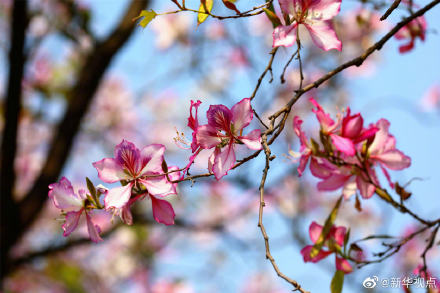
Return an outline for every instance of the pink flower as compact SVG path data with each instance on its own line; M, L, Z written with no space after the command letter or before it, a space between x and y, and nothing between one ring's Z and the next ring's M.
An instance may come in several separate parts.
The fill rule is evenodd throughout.
M385 119L380 119L376 124L378 131L376 134L372 143L368 149L369 160L372 164L377 163L379 164L390 184L393 187L390 177L385 167L394 170L401 170L407 168L411 165L411 158L407 156L401 151L396 149L396 141L394 137L389 132L390 122Z
M307 137L306 137L304 132L301 130L301 126L303 122L298 116L295 116L293 122L293 127L296 134L300 139L300 163L297 169L299 177L300 175L301 177L303 173L309 160L311 155L313 154L312 147L307 142Z
M348 106L346 115L343 119L341 125L340 121L336 122L331 118L329 114L324 111L320 104L318 104L312 97L310 101L317 109L312 109L321 125L321 131L330 136L332 143L336 149L348 156L354 156L356 152L356 148L355 145L374 136L378 128L371 126L367 129L364 129L363 124L363 119L360 113L352 115Z
M334 29L331 19L337 15L340 10L341 0L279 0L280 7L284 16L290 18L292 24L285 26L281 25L276 28L273 33L273 47L285 46L286 47L291 46L296 42L297 32L297 28L299 24L303 24L309 32L314 43L320 48L326 51L333 49L342 50L342 44L338 38Z
M249 149L258 150L262 149L261 142L261 133L259 129L253 130L247 135L242 134L244 128L248 126L253 118L253 114L249 98L245 98L236 104L230 109L223 105L211 105L207 113L208 123L209 124L198 126L196 133L197 144L204 149L216 148L209 159L208 167L211 173L213 172L217 180L226 175L236 162L235 152L234 148L236 143L245 144Z
M65 212L65 222L62 226L64 231L63 236L66 237L70 235L77 227L81 215L84 211L86 218L88 232L92 241L99 242L103 240L100 236L100 227L94 224L88 210L87 204L88 200L84 190L79 188L78 194L75 193L70 181L66 178L62 177L59 183L54 183L49 185L49 191L48 195L52 200L55 206Z
M409 40L409 43L399 46L399 53L404 53L408 52L414 48L415 41L418 37L423 41L425 40L425 36L427 24L423 15L413 20L403 27L394 35L396 39L401 40Z
M344 241L346 233L346 228L341 226L332 226L329 233L326 238L323 247L313 259L310 255L314 245L309 245L303 248L300 253L302 254L305 262L311 262L315 263L325 258L330 254L335 253L336 265L336 269L342 271L347 274L353 271L352 267L346 259L341 257L338 257L338 253L344 245ZM314 244L318 241L319 237L321 234L323 227L315 222L312 222L309 228L309 236Z
M140 150L132 143L125 140L115 147L115 158L106 158L92 164L97 169L99 178L105 182L112 183L119 181L123 181L123 186L110 189L104 198L105 208L118 210L122 219L127 223L131 223L130 205L136 200L149 195L152 202L153 211L153 215L156 221L168 225L174 224L174 211L170 203L165 200L157 198L172 194L176 194L176 184L170 182L162 169L163 157L165 149L164 145L154 144L147 146ZM176 180L179 176L178 172L174 172L169 174L170 180ZM136 195L132 198L132 191L136 189ZM171 167L167 170L176 170L177 167Z

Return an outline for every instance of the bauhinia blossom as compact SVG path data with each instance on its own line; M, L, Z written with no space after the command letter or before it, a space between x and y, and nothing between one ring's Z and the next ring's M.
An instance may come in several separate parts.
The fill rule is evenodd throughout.
M424 16L419 16L421 17L416 18L400 29L394 36L397 40L409 40L408 44L404 44L399 47L399 53L405 53L411 51L414 47L416 38L420 38L423 42L425 40L425 36L427 24Z
M352 267L348 261L344 258L340 256L341 249L344 245L344 241L346 233L346 228L342 226L332 226L329 233L325 239L322 247L319 251L316 256L312 257L311 254L314 245L309 245L304 247L301 251L301 253L305 262L311 262L316 263L330 255L330 254L335 253L336 269L342 271L347 274L353 271ZM317 243L323 229L323 227L315 222L312 222L309 228L309 236L313 243Z
M140 150L132 143L125 140L115 147L114 158L106 158L92 164L97 169L99 178L105 182L110 183L121 181L123 186L110 189L104 197L105 209L115 209L126 223L131 224L131 220L130 205L137 200L149 196L152 202L153 215L156 221L168 225L174 224L175 214L170 202L159 198L172 194L176 194L176 184L169 182L179 177L179 172L171 172L167 177L164 173L163 167L165 146L158 144L149 145ZM169 167L169 171L175 170L178 167Z
M410 167L411 159L396 148L396 140L388 131L390 123L384 119L379 120L376 124L364 128L362 116L358 113L352 115L348 107L344 117L335 122L314 99L310 100L316 108L312 110L316 115L321 127L320 138L323 148L312 139L308 144L306 134L300 129L302 121L298 117L294 117L293 129L300 139L301 147L301 155L298 173L301 177L309 160L311 173L316 177L322 179L317 186L320 191L330 191L343 188L343 196L347 198L359 191L362 197L369 199L380 185L374 167L379 166L389 182L390 186L394 187L387 169L400 170Z
M63 236L68 237L77 227L81 216L84 212L86 219L88 232L92 241L99 242L103 240L100 236L100 227L94 224L90 214L93 207L88 206L91 204L87 198L86 191L80 188L77 193L75 193L71 183L66 177L62 177L60 181L49 185L49 191L48 195L51 199L56 207L65 213L65 222L62 226L64 231Z
M342 44L337 36L333 26L332 20L340 11L341 0L278 0L284 17L289 19L291 24L281 25L275 28L273 35L273 47L285 46L286 47L291 46L296 42L298 26L301 24L307 28L314 43L320 48L326 51L333 49L342 50Z
M211 105L207 113L208 123L197 127L196 133L197 145L204 149L216 148L209 159L208 166L210 172L213 172L217 180L221 179L224 176L232 169L236 161L235 148L235 144L245 144L249 149L258 150L262 149L261 140L261 131L258 129L251 131L248 135L243 135L243 129L249 125L253 118L253 113L249 98L245 98L236 104L230 109L223 105Z

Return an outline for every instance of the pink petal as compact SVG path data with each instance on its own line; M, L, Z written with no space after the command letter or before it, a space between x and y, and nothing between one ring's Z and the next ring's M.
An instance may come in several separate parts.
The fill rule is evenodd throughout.
M115 158L117 162L130 172L132 176L138 173L142 167L140 159L140 150L131 142L124 140L120 144L115 147Z
M301 126L303 122L298 116L295 116L293 120L293 127L296 134L300 139L301 146L307 147L307 137L306 137L304 132L301 130Z
M391 180L391 178L387 170L381 165L380 164L381 169L387 180L391 188L394 189L394 184Z
M348 138L352 138L352 139L357 137L360 135L363 128L363 120L362 116L358 113L359 114L351 115L350 117L348 113L346 117L345 116L342 122L342 131L341 135L344 137Z
M93 223L91 218L87 212L86 214L86 219L88 231L90 237L93 242L97 243L104 240L100 237L99 232L100 234L100 229L98 225L96 225Z
M140 172L139 174L142 175L146 174L148 172L158 172L163 173L162 167L162 163L164 159L165 146L161 144L152 144L143 148L140 154L140 155L142 162L143 168Z
M121 211L121 215L120 215L123 222L128 225L132 225L133 223L133 219L131 211L131 205L129 204L125 204L127 205L124 205Z
M210 125L202 125L197 128L196 139L197 137L197 142L202 148L207 149L214 147L221 143L221 139L218 136L218 132L215 128Z
M294 14L295 10L294 9L294 0L279 0L279 2L281 9L283 13L288 15L289 14Z
M333 252L328 251L324 250L320 250L318 254L318 255L313 258L311 258L310 254L313 248L313 245L309 245L305 247L299 252L302 254L305 263L306 262L311 262L315 263L325 258L329 255L333 253Z
M273 32L273 47L277 47L281 46L288 47L293 45L296 41L296 31L297 23L295 22L294 24L287 26L279 25L281 26L276 27L274 31Z
M376 133L373 141L369 148L369 152L372 156L373 155L381 153L384 149L389 139L389 135L388 130L389 130L390 122L385 119L381 119L376 123L376 127L379 129Z
M219 180L228 173L228 172L234 165L236 161L234 148L234 144L230 143L230 144L222 149L219 154L218 153L215 157L213 168L213 172L217 180Z
M357 188L356 180L353 176L349 181L346 182L343 188L343 192L342 193L344 197L344 199L349 199L352 195L356 194Z
M113 188L108 191L104 198L105 208L107 209L111 208L115 208L118 209L123 207L129 200L131 196L131 190L134 184L135 183L131 182L130 183L124 186Z
M223 105L211 105L207 112L208 124L213 127L217 130L223 130L227 132L230 132L230 127L233 115L230 109Z
M362 197L366 199L370 198L374 194L375 190L375 186L372 184L366 181L359 175L358 175L356 179L357 186L359 190Z
M319 237L322 232L323 226L317 224L314 220L309 227L309 236L312 242L315 243L318 241Z
M153 216L156 221L160 223L162 223L166 225L173 225L174 223L175 214L172 206L168 201L159 199L153 196L150 196L152 203Z
M407 168L411 165L411 158L405 155L400 151L396 149L392 150L390 150L378 155L370 157L373 158L379 161L388 168L394 170L401 170Z
M316 108L317 109L312 109L312 112L314 112L322 128L325 132L329 132L330 131L335 127L337 126L334 121L330 116L329 114L324 111L322 107L315 99L311 98L310 97L310 101Z
M322 181L317 184L318 190L323 191L330 191L335 190L343 186L349 180L351 176L350 175L334 174Z
M344 241L346 232L346 227L341 226L337 227L333 226L330 233L330 237L331 237L335 240L338 245L342 247L344 245Z
M346 259L342 258L340 258L336 256L336 269L342 271L346 274L351 273L353 270L352 266L350 264Z
M105 158L101 160L93 163L92 165L95 167L98 172L98 177L103 181L107 183L112 183L117 182L121 180L125 180L130 179L130 176L126 173L125 173L122 165L116 160L112 158Z
M348 156L354 156L356 152L355 146L354 145L352 141L348 138L342 137L331 133L330 137L333 144L336 148L336 149L340 151Z
M253 113L250 100L249 98L245 98L236 104L231 108L232 116L232 122L234 126L234 129L236 133L243 129L244 128L249 125L253 118Z
M197 100L197 102L195 102L191 100L190 113L190 115L188 119L188 125L192 130L196 130L196 129L198 126L198 107L200 106L201 102L200 100ZM193 106L195 109L195 114L193 117Z
M301 177L306 167L308 161L311 155L311 151L309 151L303 154L302 155L300 159L300 163L297 169L298 173L298 176Z
M330 177L333 173L335 169L336 168L332 167L328 161L324 161L328 163L326 164L325 164L323 159L318 159L314 157L312 157L310 165L310 169L312 174L316 177L323 179Z
M72 211L67 213L65 218L65 222L62 226L62 228L64 231L63 236L66 237L70 235L76 228L78 224L80 216L81 216L83 209L82 209L78 211Z
M249 148L253 150L260 150L262 149L261 140L261 132L259 129L255 129L257 130L254 130L245 136L242 136L238 138Z
M54 183L49 185L49 191L48 195L52 200L55 206L59 209L66 210L64 211L78 210L83 207L83 201L78 195L74 193L73 187L68 179L63 176L59 182L60 183Z
M326 51L333 49L340 51L342 50L342 43L338 38L335 31L331 20L326 20L322 21L314 21L312 25L306 23L305 25L309 32L314 43L320 48Z
M166 176L162 175L164 176L152 177L147 177L147 179L139 179L139 183L140 181L147 189L150 194L158 196L164 196L172 194L176 194L176 185L171 183L167 180ZM150 175L154 175L156 174L152 174Z
M208 171L211 173L213 173L213 166L215 162L215 158L220 152L220 148L215 148L214 152L211 154L208 160Z
M320 19L323 20L328 20L334 17L339 13L341 4L341 0L311 0L311 5L310 3L309 9L313 11L310 13L318 14L320 15Z

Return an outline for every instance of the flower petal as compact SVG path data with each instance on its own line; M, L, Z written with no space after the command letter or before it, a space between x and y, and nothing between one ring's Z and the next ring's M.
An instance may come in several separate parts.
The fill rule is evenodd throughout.
M324 250L320 250L318 254L318 255L313 258L311 258L310 254L313 248L313 245L309 245L305 247L299 252L303 255L304 262L311 262L315 263L325 258L329 255L333 253L333 252L328 251Z
M322 181L317 184L318 190L323 191L330 191L335 190L343 186L349 180L351 176L349 175L338 174L334 174Z
M348 156L354 156L356 152L355 146L354 145L352 141L348 138L342 137L338 135L332 134L331 133L330 137L333 144L336 148L336 149L340 151Z
M87 212L86 214L86 219L88 231L90 237L93 242L97 243L104 240L100 237L99 233L101 232L101 231L100 227L92 222L92 220L89 214Z
M125 180L130 179L130 176L124 172L123 165L116 160L112 158L105 158L92 164L98 172L98 177L103 181L107 183L112 183L117 182L121 180Z
M319 14L321 20L328 20L334 17L339 13L341 4L341 0L312 0L310 5L309 8L315 15Z
M129 200L131 196L131 190L133 186L134 182L130 182L130 183L124 186L113 188L108 191L104 198L105 208L107 209L111 208L115 208L118 209L123 207Z
M249 148L253 150L260 150L262 149L261 140L261 132L259 129L255 129L257 130L254 130L245 136L240 136L239 139Z
M273 32L273 47L278 47L282 46L287 47L292 46L296 41L296 33L297 23L295 22L294 24L287 26L279 25L281 26L276 27L274 31Z
M58 209L62 209L66 211L78 210L83 207L83 200L76 194L75 194L72 186L70 181L66 177L62 177L59 183L54 183L49 185L49 191L48 195L52 200L54 204Z
M139 179L139 183L140 181L147 189L150 194L158 196L164 196L172 194L176 194L176 184L171 184L173 183L169 182L165 175L161 176L156 176L159 174L152 174L151 173L152 177L148 177L145 179Z
M115 157L116 161L126 169L134 176L139 172L142 167L140 157L140 151L133 143L126 140L123 140L120 144L115 147Z
M407 168L411 165L411 158L407 156L402 152L396 149L392 150L390 150L378 155L370 157L373 158L377 160L387 167L388 168L394 170L401 170Z
M335 227L337 226L333 226L330 232L330 237L331 237L335 240L338 245L342 247L344 244L345 237L346 231L346 227L341 226Z
M213 127L217 130L223 130L227 132L230 132L230 127L233 115L230 109L223 105L211 105L208 110L207 112L208 124Z
M218 136L218 132L215 128L210 125L202 125L197 128L196 139L197 137L197 142L201 147L205 149L209 149L214 147L221 143L221 139Z
M235 144L230 143L230 144L221 150L215 157L213 168L213 172L217 180L219 180L228 173L228 172L233 166L236 160L235 156L234 145Z
M322 232L323 226L320 225L314 221L313 221L309 227L309 236L312 242L315 243L318 241L319 237Z
M162 169L162 163L164 159L165 146L161 144L152 144L143 148L140 154L140 155L142 162L143 168L140 172L139 174L142 175L146 174L148 172L163 172Z
M253 113L250 100L249 98L245 98L236 104L231 108L232 116L232 124L233 122L235 132L238 132L244 128L249 125L253 118Z
M78 224L80 216L81 216L83 209L82 209L78 211L72 211L67 213L65 218L65 222L62 226L62 228L64 231L63 236L66 237L70 235L76 228Z
M359 175L358 175L356 179L357 186L359 190L362 197L366 199L370 198L374 194L375 190L375 186L372 184L366 181Z
M351 273L353 270L352 266L350 264L347 260L343 258L338 258L340 257L336 256L336 269L342 271L346 274Z
M326 51L333 49L340 51L342 50L342 43L338 38L334 29L333 24L331 20L324 20L322 21L314 21L312 25L306 23L305 25L307 28L315 45L322 49Z
M160 223L162 223L166 225L173 225L174 223L175 214L172 206L168 201L159 199L153 196L150 196L152 203L153 216L156 221Z

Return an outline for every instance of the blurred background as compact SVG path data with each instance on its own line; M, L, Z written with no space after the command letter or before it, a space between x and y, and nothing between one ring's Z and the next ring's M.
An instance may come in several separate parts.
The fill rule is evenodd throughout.
M141 147L151 143L162 143L168 148L165 155L168 165L185 166L191 153L178 147L173 140L178 130L191 140L191 130L186 126L191 99L203 101L198 116L204 124L209 105L222 103L229 107L251 95L258 79L269 61L272 42L272 25L264 14L240 19L219 20L210 18L198 27L196 13L188 12L158 16L144 30L131 20L146 8L165 13L177 8L171 1L147 0L36 0L24 1L0 0L0 78L2 149L2 292L291 292L291 287L277 277L265 255L264 241L257 226L259 197L258 188L264 164L262 155L231 172L219 182L209 177L179 184L179 194L171 199L176 211L176 225L167 226L154 222L148 200L133 206L134 225L128 226L106 214L96 216L106 240L96 245L88 240L85 223L67 239L63 237L59 212L47 199L48 185L66 175L77 189L84 187L86 175L96 184L101 183L91 163L112 155L115 145L126 139ZM271 150L277 157L272 163L268 178L264 221L270 238L272 251L282 271L312 292L327 292L335 269L333 256L317 264L303 262L300 250L309 243L308 228L312 220L323 224L341 192L319 193L316 188L316 180L308 172L299 180L296 172L297 164L288 156L289 149L298 150L300 146L291 126L293 115L301 115L306 128L317 136L318 126L312 114L308 97L313 96L333 115L349 105L354 113L361 112L367 124L384 117L391 122L390 132L396 137L397 147L412 158L412 167L403 171L391 173L392 178L403 185L412 180L408 188L413 194L406 204L424 218L435 220L439 215L440 73L440 11L437 7L426 14L427 30L425 43L418 39L414 51L399 54L400 41L392 39L360 67L350 68L303 97L294 107L286 128ZM305 82L311 82L336 66L359 55L409 12L398 8L386 22L377 20L390 3L376 0L344 0L340 14L335 19L337 33L343 44L343 50L324 52L314 46L305 30L300 31ZM355 210L355 196L343 203L336 224L350 227L352 241L375 233L403 237L418 228L413 219L398 212L375 197L361 201L362 211ZM298 62L294 60L286 70L282 84L280 76L295 48L280 48L274 62L272 83L268 73L252 105L264 120L288 101L299 86ZM381 263L369 265L346 276L343 292L361 292L363 279L373 276L385 278L413 276L413 270L419 265L428 234L421 234L406 245L393 257ZM428 266L434 276L440 275L439 249L436 245L428 254ZM360 243L367 258L384 249L379 240ZM199 156L191 170L191 174L206 173L208 151ZM236 1L237 8L243 12L265 1ZM220 1L215 1L213 12L218 15L233 15ZM367 292L405 292L401 288L375 288ZM237 154L242 159L252 152L243 147ZM199 1L187 1L187 6L198 9ZM263 128L255 118L249 129ZM418 1L424 7L429 1Z

